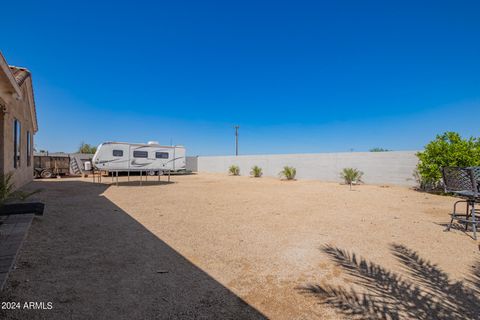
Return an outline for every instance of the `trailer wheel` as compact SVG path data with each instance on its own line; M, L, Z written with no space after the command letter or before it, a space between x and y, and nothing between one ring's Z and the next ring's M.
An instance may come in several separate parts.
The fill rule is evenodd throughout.
M45 170L43 170L40 175L43 178L52 178L53 176L53 172L51 170L47 169Z
M155 176L156 175L156 171L152 170L148 170L150 171L147 171L147 174L150 176Z

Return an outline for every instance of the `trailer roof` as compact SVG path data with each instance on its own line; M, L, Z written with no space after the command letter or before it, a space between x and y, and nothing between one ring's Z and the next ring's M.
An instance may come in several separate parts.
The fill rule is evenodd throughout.
M182 145L167 146L158 144L139 143L118 142L112 141L108 141L101 144L124 144L138 146L151 146L169 148L176 148L174 147L180 148L178 147L184 148L184 146Z
M73 153L55 152L34 152L34 156L42 156L61 157L69 157L73 156L78 157L84 159L92 158L94 154Z

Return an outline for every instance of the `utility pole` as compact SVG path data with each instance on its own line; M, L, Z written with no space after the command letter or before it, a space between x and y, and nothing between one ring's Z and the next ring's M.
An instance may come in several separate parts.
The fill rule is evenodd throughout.
M235 130L235 155L238 156L238 132L239 126L237 125L234 126Z

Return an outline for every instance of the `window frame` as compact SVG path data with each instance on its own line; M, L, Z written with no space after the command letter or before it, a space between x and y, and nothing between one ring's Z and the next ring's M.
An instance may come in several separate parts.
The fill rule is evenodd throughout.
M169 153L167 152L157 151L159 152L155 152L155 158L158 159L169 159ZM165 155L166 153L166 157L162 156L158 156L161 155Z
M133 153L133 157L136 158L148 158L148 151L134 150ZM141 156L138 154L142 154Z
M19 120L15 118L14 119L14 126L13 124L14 135L13 140L14 138L13 145L14 145L13 164L14 168L16 169L21 167L21 124Z
M115 157L123 157L124 151L122 150L117 149L113 149L112 152L112 156Z
M26 136L26 140L27 138L26 145L27 151L26 155L27 159L27 166L30 167L32 162L31 160L32 156L32 139L31 132L28 130L27 129Z

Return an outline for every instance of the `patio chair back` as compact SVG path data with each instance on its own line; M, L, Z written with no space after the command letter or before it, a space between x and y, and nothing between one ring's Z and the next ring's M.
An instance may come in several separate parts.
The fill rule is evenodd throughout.
M471 167L475 179L476 181L477 189L480 193L480 166L474 166L476 167Z
M480 173L480 167L445 167L442 169L445 192L458 193L475 197L479 197L478 183L476 173Z

